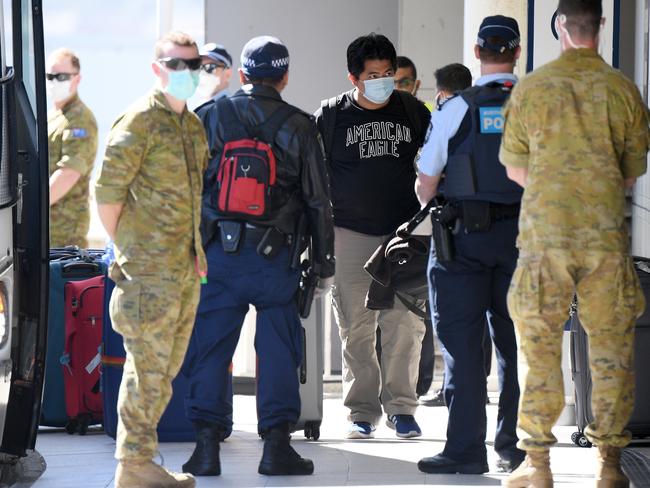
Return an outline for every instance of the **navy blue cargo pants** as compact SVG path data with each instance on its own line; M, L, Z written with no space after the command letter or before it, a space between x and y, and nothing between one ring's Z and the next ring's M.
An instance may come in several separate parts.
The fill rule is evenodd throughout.
M255 306L257 313L255 345L258 360L257 383L257 398L258 428L262 431L281 424L296 423L300 414L300 401L297 369L302 359L302 330L294 296L299 284L299 271L289 269L289 251L287 246L272 260L257 255L254 242L245 242L237 255L226 254L219 242L212 242L206 249L208 261L208 285L203 285L195 324L185 362L184 371L189 378L189 392L185 400L186 415L190 421L200 420L218 424L226 429L226 436L232 431L232 374L230 366L239 338L243 322L251 304Z
M500 393L497 425L494 448L501 458L510 461L521 457L523 453L516 448L516 427L519 392L517 373L517 348L514 327L508 313L506 299L512 275L516 266L518 253L515 245L518 229L516 218L493 222L489 231L465 234L464 228L454 237L455 257L451 263L439 264L433 251L429 265L430 300L433 319L440 342L445 364L444 396L449 412L446 443L443 454L459 462L486 462L486 376L483 347L484 330L487 315L490 334L497 354Z

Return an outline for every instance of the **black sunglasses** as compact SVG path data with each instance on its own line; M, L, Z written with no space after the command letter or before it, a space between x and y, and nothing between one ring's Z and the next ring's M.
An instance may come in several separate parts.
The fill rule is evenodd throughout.
M61 82L70 80L70 78L79 73L46 73L46 79L50 81L56 80L57 81Z
M159 58L157 61L159 62L169 69L176 71L188 69L194 71L200 69L203 60L199 57L190 59L177 58L173 57L166 57L164 58Z
M223 64L211 63L207 63L209 64L203 64L200 69L209 74L213 73L216 69L226 69L226 66Z

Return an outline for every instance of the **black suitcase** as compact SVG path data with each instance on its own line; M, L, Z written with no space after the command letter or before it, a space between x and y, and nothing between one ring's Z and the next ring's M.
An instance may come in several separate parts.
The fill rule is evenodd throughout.
M588 337L579 320L579 314L576 307L572 307L571 326L571 365L575 391L575 404L577 431L572 434L571 439L577 445L583 447L591 447L591 444L584 435L584 429L593 419L591 404L592 383L588 360ZM650 437L650 357L647 353L650 349L650 307L646 307L644 313L637 321L635 333L635 402L634 409L627 428L635 438ZM646 300L650 303L650 260L643 258L634 258L635 265Z

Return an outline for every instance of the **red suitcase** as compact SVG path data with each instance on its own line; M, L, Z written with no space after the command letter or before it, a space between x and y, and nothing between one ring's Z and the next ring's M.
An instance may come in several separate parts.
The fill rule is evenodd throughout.
M101 422L103 415L103 401L99 386L100 376L104 288L105 276L97 276L86 280L65 283L65 349L61 361L63 368L66 412L70 420L65 429L71 434L78 430L84 435L89 425Z

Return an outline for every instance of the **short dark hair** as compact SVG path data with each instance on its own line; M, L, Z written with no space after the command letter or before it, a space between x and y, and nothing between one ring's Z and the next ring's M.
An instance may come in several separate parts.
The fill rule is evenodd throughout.
M358 78L365 68L365 60L389 60L394 70L396 70L397 62L397 57L395 47L386 36L372 32L367 35L359 37L350 44L347 49L347 64L349 73Z
M396 61L397 65L397 69L404 68L410 69L412 72L414 80L417 80L417 70L415 65L411 59L405 56L397 56Z
M582 39L589 38L595 38L598 34L600 30L600 24L603 13L602 0L560 0L558 7L558 15L566 15L566 28L571 35Z
M516 48L510 49L505 48L502 53L483 47L479 47L479 58L481 62L488 64L497 64L514 63L515 61ZM487 38L487 43L494 45L506 45L507 41L499 36L491 36Z
M462 64L458 63L453 63L440 68L434 72L437 88L452 93L463 90L470 87L472 84L472 76L470 70Z

